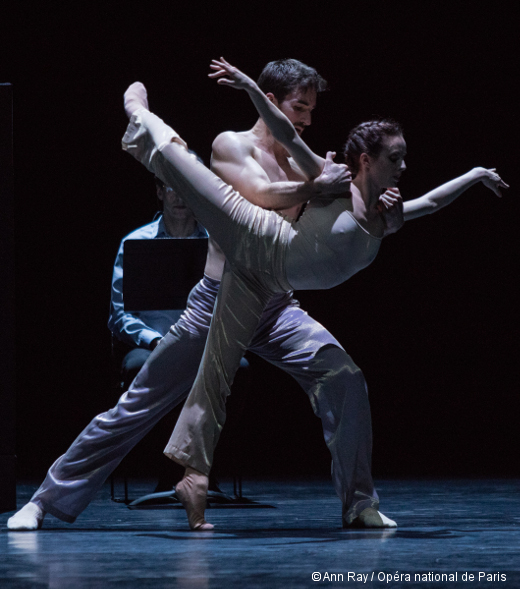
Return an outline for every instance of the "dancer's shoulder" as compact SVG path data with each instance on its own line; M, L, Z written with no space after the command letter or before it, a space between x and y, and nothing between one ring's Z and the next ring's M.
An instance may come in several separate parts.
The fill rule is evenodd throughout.
M215 157L219 159L227 159L231 157L250 155L254 149L254 144L248 136L247 132L243 133L239 133L231 131L227 131L218 135L215 139L212 146L212 157Z

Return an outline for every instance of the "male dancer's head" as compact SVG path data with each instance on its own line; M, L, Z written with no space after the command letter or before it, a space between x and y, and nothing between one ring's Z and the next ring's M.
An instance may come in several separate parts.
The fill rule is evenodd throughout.
M260 88L267 96L291 121L300 135L306 126L311 125L311 112L315 106L317 94L327 89L327 82L319 75L315 69L295 59L283 59L269 62L264 68L258 79L258 84Z

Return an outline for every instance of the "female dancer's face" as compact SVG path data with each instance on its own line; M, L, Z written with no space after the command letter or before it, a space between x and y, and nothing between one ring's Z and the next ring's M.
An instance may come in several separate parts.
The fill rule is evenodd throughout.
M370 162L369 173L373 181L378 184L381 188L388 188L397 186L401 175L406 168L404 158L406 155L406 143L402 135L385 136L382 142L383 146L378 158L370 158Z

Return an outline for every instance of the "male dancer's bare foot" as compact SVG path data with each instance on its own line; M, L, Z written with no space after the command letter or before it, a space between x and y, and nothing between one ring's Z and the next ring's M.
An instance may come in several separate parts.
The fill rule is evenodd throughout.
M370 507L363 510L356 519L353 520L351 524L344 524L343 527L356 528L397 528L397 523L375 509Z
M7 525L8 529L12 531L34 531L41 528L46 512L34 503L30 502L20 510L8 520Z
M192 468L187 467L183 478L175 487L176 494L186 511L190 528L195 531L208 531L214 529L213 525L205 521L204 516L204 512L206 507L208 484L208 477Z
M140 82L135 82L129 86L124 95L124 107L126 113L129 119L134 112L143 107L148 110L147 92L145 86Z

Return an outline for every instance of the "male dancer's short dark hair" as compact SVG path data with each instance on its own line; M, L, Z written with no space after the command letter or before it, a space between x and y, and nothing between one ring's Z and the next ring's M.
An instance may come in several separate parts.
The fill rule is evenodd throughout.
M264 93L271 92L276 98L281 103L289 93L299 87L305 89L313 89L317 92L321 92L327 89L327 82L319 75L315 69L295 59L281 59L267 64L264 68L258 79L258 85Z

